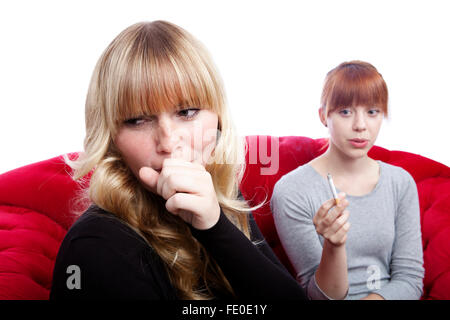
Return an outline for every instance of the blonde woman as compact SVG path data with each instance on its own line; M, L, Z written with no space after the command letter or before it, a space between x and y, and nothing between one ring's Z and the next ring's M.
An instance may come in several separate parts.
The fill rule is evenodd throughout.
M297 273L297 278L311 299L420 299L422 292L422 280L424 275L418 195L416 185L410 174L402 168L371 159L367 153L375 143L384 117L388 115L388 91L384 79L374 66L364 61L350 61L341 64L329 72L325 80L319 114L322 124L329 129L330 135L328 150L321 156L283 176L275 185L271 203L276 227L284 248ZM332 175L338 194L338 202L334 199L327 178L328 172Z
M305 298L303 290L282 266L264 240L253 219L245 202L238 197L238 186L243 169L244 148L234 131L226 110L223 88L214 66L201 44L182 28L164 21L134 24L119 34L105 50L94 71L86 100L86 127L85 150L76 161L67 161L74 170L73 178L80 181L93 170L87 195L92 204L69 230L60 248L55 265L50 299L95 298L156 299L271 298ZM79 272L79 282L70 283L71 269Z

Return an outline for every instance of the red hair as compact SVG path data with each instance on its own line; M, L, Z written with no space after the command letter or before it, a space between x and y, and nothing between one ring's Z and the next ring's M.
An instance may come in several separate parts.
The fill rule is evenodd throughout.
M327 74L322 93L321 102L321 106L326 112L326 116L330 112L340 107L359 106L372 106L380 108L384 113L386 118L388 114L388 92L386 84L382 76L373 65L362 61L352 61L342 63Z

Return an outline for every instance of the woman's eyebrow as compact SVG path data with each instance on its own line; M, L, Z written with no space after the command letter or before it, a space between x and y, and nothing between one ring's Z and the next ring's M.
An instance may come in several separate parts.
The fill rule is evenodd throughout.
M192 105L186 101L185 101L178 103L175 107L175 109L180 110L178 109L183 109L187 107L189 107Z

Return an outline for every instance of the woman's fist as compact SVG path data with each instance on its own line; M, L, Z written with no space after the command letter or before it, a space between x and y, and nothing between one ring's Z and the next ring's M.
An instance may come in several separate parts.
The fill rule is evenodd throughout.
M173 214L180 216L184 221L190 224L195 228L201 230L209 229L216 224L219 219L220 213L220 208L217 199L211 176L201 164L189 162L181 159L175 159L172 158L164 160L161 173L149 167L142 167L139 172L139 177L147 189L163 197L166 201L166 209Z

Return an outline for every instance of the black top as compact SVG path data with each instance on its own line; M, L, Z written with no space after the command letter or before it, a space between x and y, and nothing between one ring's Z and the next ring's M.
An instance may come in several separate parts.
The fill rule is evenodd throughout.
M74 224L67 233L60 247L55 264L50 299L159 299L170 300L177 299L176 292L169 279L161 259L135 231L112 214L103 210L96 206L91 206ZM252 216L250 219L251 241L235 226L227 218L221 210L219 221L209 230L197 230L191 227L192 233L218 263L234 290L239 299L253 298L276 299L306 299L304 291L279 261L264 239Z

